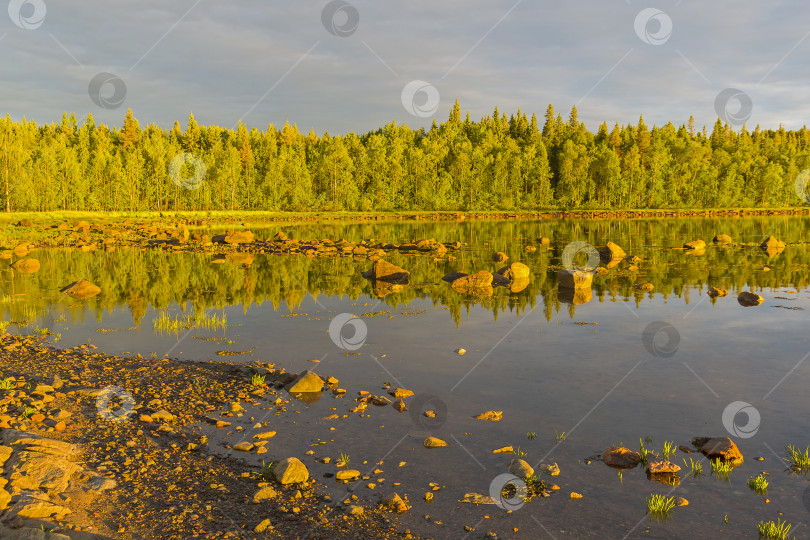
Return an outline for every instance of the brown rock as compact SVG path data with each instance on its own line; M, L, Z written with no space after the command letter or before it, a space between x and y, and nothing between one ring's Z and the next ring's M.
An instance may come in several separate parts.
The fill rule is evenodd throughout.
M720 235L716 235L713 239L713 242L717 244L728 244L733 242L732 238L728 235L724 234L718 234Z
M496 271L499 274L510 280L514 280L526 278L529 278L530 274L530 270L528 266L519 262L514 262Z
M83 279L70 284L59 291L75 299L86 299L91 298L99 294L101 290L98 286L86 280Z
M621 247L614 243L609 241L606 246L600 249L599 251L601 259L605 261L610 261L619 259L623 259L626 255L626 253Z
M751 292L745 291L740 293L738 297L738 303L745 307L750 307L757 306L764 302L764 298L761 296Z
M503 416L503 411L488 411L473 417L476 419L488 421L500 421Z
M382 506L386 509L391 512L400 513L404 513L410 508L405 502L397 493L394 493L385 497L381 501Z
M407 283L409 275L409 272L382 259L374 261L371 271L363 275L375 280L385 281L397 283Z
M785 248L785 243L779 240L773 236L770 236L763 240L763 241L760 245L761 248L766 250L771 249L779 250Z
M241 244L250 243L254 242L254 234L250 231L239 231L224 237L224 242L230 244Z
M720 288L716 288L712 287L714 288L709 289L708 294L711 298L724 297L728 295L728 291L724 289Z
M743 462L743 456L737 446L730 438L726 437L711 438L703 437L697 437L692 439L692 444L708 457L716 459L718 458L738 464Z
M697 240L689 242L683 244L683 249L696 250L706 250L706 245L705 241L701 240Z
M494 262L504 262L510 258L504 253L502 252L496 252L493 256L492 258Z
M624 447L609 447L604 452L602 458L604 463L610 466L624 469L635 468L641 461L641 455L637 452L628 449Z
M454 271L449 273L444 276L443 276L442 280L446 281L451 283L460 278L468 276L468 274L462 272L458 272Z
M651 474L674 473L678 472L681 468L679 466L671 462L661 460L663 461L649 461L647 468L647 472Z
M433 448L444 447L448 446L446 441L444 441L435 437L430 436L425 439L423 444L425 448Z
M593 274L589 272L579 271L571 271L566 269L558 270L558 284L560 288L575 289L586 288L590 288L592 283Z

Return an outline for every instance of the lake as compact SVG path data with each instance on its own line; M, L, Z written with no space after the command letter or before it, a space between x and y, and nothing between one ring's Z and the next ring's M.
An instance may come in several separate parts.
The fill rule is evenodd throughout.
M398 244L427 238L463 244L443 257L392 251L384 259L411 272L408 286L384 296L361 273L371 268L371 261L354 257L257 254L250 264L226 259L213 263L217 247L201 253L133 247L91 251L52 249L34 250L42 269L29 275L4 268L2 305L8 333L46 333L48 342L64 348L90 343L110 355L167 356L191 360L274 363L294 373L307 369L338 378L346 397L326 392L315 402L290 401L284 416L270 406L249 415L266 417L279 433L268 445L268 459L314 451L314 458L348 453L351 465L371 477L352 490L362 501L373 501L390 490L407 495L413 508L400 519L414 533L440 538L494 531L502 538L669 538L755 535L757 522L780 518L793 524L792 535L808 536L810 501L807 478L785 470L785 445L810 446L807 392L810 349L810 217L771 217L586 220L412 221L281 225L253 232L262 239L282 230L291 238ZM710 462L700 454L677 451L671 460L682 467L677 486L648 480L642 466L620 473L597 460L607 447L621 444L638 451L640 442L660 455L665 442L688 446L697 436L732 437L746 459L725 478L712 474ZM562 489L507 512L497 506L458 503L467 493L487 494L514 456L492 451L510 445L531 464L558 463L560 476L539 475ZM601 248L610 240L640 261L618 263L574 295L556 287L565 247L576 241L586 247L573 263L582 267L590 246ZM496 271L495 251L530 266L531 278L522 290L496 286L491 296L476 297L457 292L441 278L451 272ZM359 391L385 396L385 383L413 391L406 412L370 405L363 414L349 412ZM653 494L684 497L690 505L675 508L665 522L650 519L644 499ZM60 288L83 277L102 287L101 295L79 302L59 293ZM308 460L307 466L338 501L347 496L346 486L321 476L336 469ZM764 471L770 483L766 497L755 494L745 482ZM240 439L236 431L219 431L211 434L211 444L221 448ZM755 291L765 301L747 308L736 301L741 291ZM769 253L758 245L771 234L788 245ZM421 444L428 434L446 440L448 447L428 450ZM472 418L485 411L503 411L503 420L490 422ZM708 243L704 253L682 249L683 243L699 239ZM704 475L693 478L684 460L701 461ZM714 245L716 234L730 234L734 244ZM709 298L711 286L729 290L727 297ZM422 499L438 483L432 503ZM178 327L154 326L158 317ZM202 315L218 318L204 329ZM435 420L422 415L426 409L437 411ZM633 287L651 282L651 292Z

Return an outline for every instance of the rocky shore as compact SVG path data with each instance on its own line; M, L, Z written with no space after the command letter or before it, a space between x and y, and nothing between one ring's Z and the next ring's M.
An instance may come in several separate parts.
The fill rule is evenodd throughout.
M397 526L393 515L383 507L363 507L347 501L332 501L321 483L309 477L306 467L294 456L267 456L268 468L261 470L241 459L212 452L199 424L224 423L244 404L276 400L277 387L294 377L272 365L255 366L109 356L94 353L91 345L62 350L43 345L42 340L5 334L0 339L0 370L3 388L0 392L0 464L5 468L0 484L0 538L89 538L410 538L411 534ZM258 386L252 374L265 378Z

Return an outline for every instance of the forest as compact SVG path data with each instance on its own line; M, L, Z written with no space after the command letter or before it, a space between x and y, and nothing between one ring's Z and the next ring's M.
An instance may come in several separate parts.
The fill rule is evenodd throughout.
M239 123L235 130L197 124L192 113L184 130L178 121L170 131L152 124L143 129L130 109L120 129L96 123L89 114L80 126L75 116L65 113L59 123L39 125L32 121L0 118L0 195L4 211L176 211L180 210L351 211L476 211L489 210L794 207L805 203L796 187L799 174L810 167L810 133L805 126L799 131L734 129L718 120L711 131L695 128L693 117L684 125L647 126L642 116L636 125L602 124L594 135L580 120L575 106L566 120L549 105L541 127L535 115L493 113L476 122L463 117L457 100L446 121L425 130L392 123L363 135L302 134L293 123L261 130ZM180 155L194 156L178 170L172 171L173 160Z

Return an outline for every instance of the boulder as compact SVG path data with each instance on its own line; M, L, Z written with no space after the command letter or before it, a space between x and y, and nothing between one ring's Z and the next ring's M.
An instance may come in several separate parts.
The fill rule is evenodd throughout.
M634 288L640 290L640 291L649 292L653 290L654 290L654 285L648 282L643 283L634 285Z
M497 273L492 273L492 280L493 286L508 286L510 282L509 279Z
M410 507L405 502L398 494L394 493L384 497L381 501L381 505L386 509L391 512L399 513L403 513L407 511Z
M705 241L701 240L695 240L683 244L684 249L692 250L696 250L698 251L706 249L706 245Z
M91 298L99 294L101 290L98 286L86 280L83 279L70 284L59 291L75 299L86 299Z
M495 252L497 253L493 254L492 260L495 262L504 262L510 258L504 253L502 252Z
M757 306L764 302L764 298L758 294L746 291L739 293L738 300L739 304L745 307L750 307Z
M529 278L530 274L530 270L528 266L519 262L514 262L496 271L498 274L510 280L514 280L526 278Z
M522 459L514 459L509 462L509 472L514 475L524 480L529 477L534 475L534 470L527 462Z
M314 393L322 391L324 384L324 380L317 374L309 370L302 371L287 390L291 393Z
M351 481L359 479L361 475L360 471L351 469L344 469L346 470L341 470L336 473L336 479L340 481Z
M364 274L364 276L375 280L385 281L397 283L407 283L409 275L409 272L382 259L374 261L371 271Z
M429 436L424 440L423 444L425 448L432 448L445 447L447 446L447 442L443 440L439 439L435 437Z
M461 272L453 271L443 276L442 280L446 281L450 283L451 283L460 278L468 276L468 274Z
M736 465L743 463L743 456L734 442L729 437L718 437L714 438L702 437L696 437L691 441L694 446L710 459L720 459L731 462Z
M224 237L224 242L230 244L239 244L252 243L254 240L254 234L250 231L240 231L228 235Z
M606 246L600 249L599 251L601 259L605 261L610 261L618 259L623 259L626 255L625 251L621 247L614 243L609 241Z
M530 283L529 278L519 278L511 281L508 287L511 293L518 293L524 290Z
M709 289L708 294L711 298L724 297L728 295L728 291L725 289L713 287L714 288Z
M24 257L30 253L30 244L27 242L22 242L18 244L13 248L13 254L19 257Z
M729 235L725 234L718 234L720 235L716 235L713 239L713 242L717 244L728 244L733 242L732 238Z
M649 461L647 468L647 472L650 474L669 474L678 472L681 468L677 465L668 461L660 461Z
M277 481L283 485L286 485L306 482L309 478L309 473L306 467L298 458L290 457L280 461L273 466L272 472Z
M493 273L486 271L481 271L474 274L461 277L452 282L452 288L458 292L474 296L491 296L493 292L492 286L493 280Z
M574 271L563 269L558 271L558 284L560 288L576 289L585 288L590 288L592 283L593 274L589 272L579 271L580 270Z
M641 461L641 454L624 447L609 447L604 452L602 458L604 463L612 467L627 469L636 467Z
M13 269L21 273L27 274L37 272L40 268L40 264L38 259L20 259L14 262L11 266Z
M776 249L785 248L785 243L779 240L773 236L770 236L763 240L763 241L760 245L760 247L766 250L770 248Z

